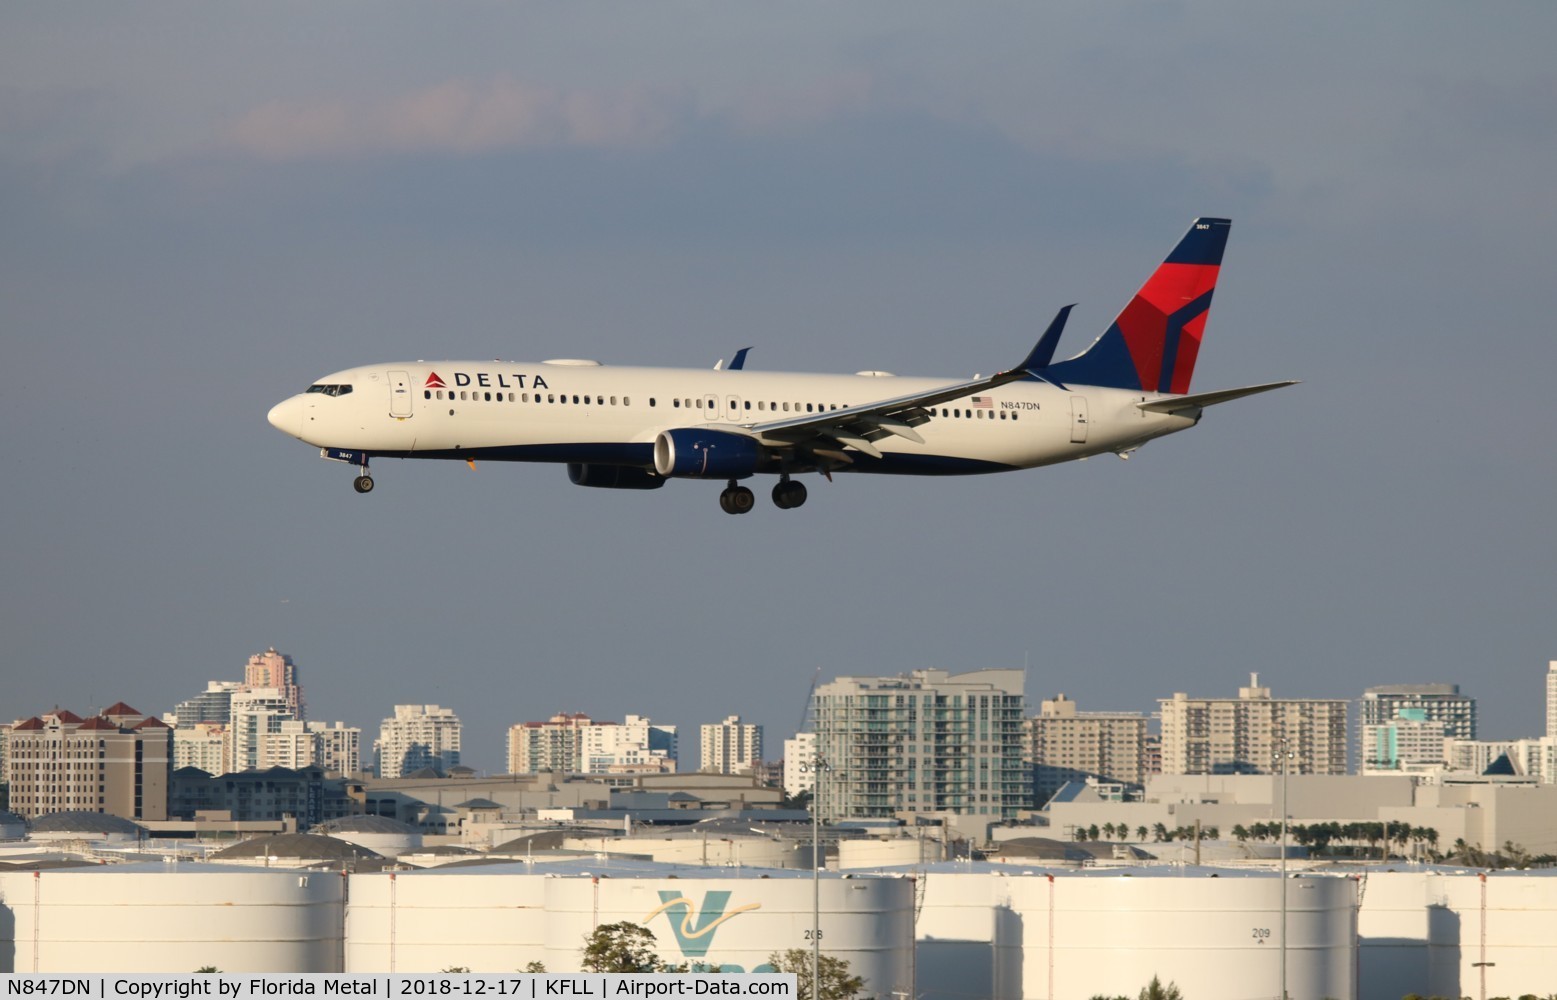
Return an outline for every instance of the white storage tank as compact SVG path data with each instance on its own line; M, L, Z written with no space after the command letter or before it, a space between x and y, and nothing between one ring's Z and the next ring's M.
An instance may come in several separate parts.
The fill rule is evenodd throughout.
M751 867L764 868L797 867L802 859L795 842L760 836L735 834L724 832L701 835L694 830L669 836L649 834L615 837L570 836L563 840L562 847L566 850L647 857L665 864Z
M0 972L186 973L211 965L225 972L341 972L345 882L340 874L209 866L193 863L155 863L0 873Z
M1195 868L1146 868L1067 872L1005 879L1006 899L995 902L1010 915L996 914L997 948L994 996L1082 1000L1099 995L1137 994L1155 975L1196 1000L1238 1000L1253 996L1280 996L1281 975L1281 891L1286 890L1287 994L1296 1000L1356 1000L1354 929L1356 881L1350 877L1304 875L1283 880L1278 874Z
M345 971L352 973L433 972L456 966L486 973L522 972L529 963L543 959L547 919L544 903L544 866L515 863L492 865L456 862L430 870L355 874L349 877L350 899L346 911Z
M941 860L943 848L939 842L912 838L880 839L862 838L839 841L837 867L841 870L870 869L897 866L911 866Z
M1429 878L1427 904L1432 932L1427 953L1431 993L1456 996L1518 996L1524 994L1549 995L1557 980L1557 869L1531 871L1436 873Z
M655 934L660 955L666 962L750 972L771 971L770 955L794 949L810 952L813 927L813 883L810 873L740 869L713 870L684 868L661 875L602 874L551 879L546 883L547 930L546 966L549 971L577 971L586 938L596 926L624 921L643 925ZM822 951L848 962L852 973L864 978L869 996L910 991L913 971L913 883L909 879L827 875L820 879L820 923Z
M1413 994L1425 996L1432 993L1429 974L1429 945L1434 929L1434 911L1428 906L1430 871L1423 869L1409 871L1365 870L1359 882L1358 949L1358 996L1363 997L1402 997ZM1454 990L1453 996L1464 995Z
M423 847L423 835L419 830L391 818L367 815L355 815L335 819L314 827L311 833L328 836L367 849L387 859L418 851Z
M914 874L922 882L917 927L917 992L922 997L959 1000L970 995L1015 1000L1086 1000L1095 996L1136 995L1155 975L1196 1000L1280 995L1281 880L1278 873L1168 866L1144 868L1089 869L1001 866L975 862L929 865ZM1296 1000L1354 1000L1354 881L1346 877L1288 878L1288 994Z

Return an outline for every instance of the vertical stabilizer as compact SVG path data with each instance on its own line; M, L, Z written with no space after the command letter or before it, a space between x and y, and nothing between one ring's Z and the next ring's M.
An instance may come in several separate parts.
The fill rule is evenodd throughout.
M1059 382L1178 394L1188 393L1230 227L1230 219L1199 218L1104 333L1084 353L1041 370L1044 378Z

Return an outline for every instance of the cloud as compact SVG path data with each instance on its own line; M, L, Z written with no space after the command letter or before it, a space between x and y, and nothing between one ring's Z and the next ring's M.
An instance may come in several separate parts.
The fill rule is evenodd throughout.
M612 91L565 90L522 83L502 75L488 81L452 80L375 103L325 99L269 102L244 113L227 131L227 141L243 151L277 161L386 152L482 152L501 149L576 147L596 148L653 146L668 139L686 115L687 101L677 92L635 86Z

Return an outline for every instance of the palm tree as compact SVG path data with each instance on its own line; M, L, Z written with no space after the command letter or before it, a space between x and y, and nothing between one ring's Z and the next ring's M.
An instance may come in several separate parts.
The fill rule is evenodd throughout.
M1138 841L1145 842L1150 832L1145 825L1141 825L1136 828L1136 833Z

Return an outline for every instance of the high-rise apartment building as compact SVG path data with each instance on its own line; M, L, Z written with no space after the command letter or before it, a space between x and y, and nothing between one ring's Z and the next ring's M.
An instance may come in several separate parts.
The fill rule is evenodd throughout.
M226 725L214 723L195 723L191 725L180 725L173 729L173 770L192 767L214 776L232 771L230 754L231 746Z
M228 763L231 770L237 772L273 767L276 753L286 754L271 746L281 738L284 724L298 721L291 707L287 691L273 687L246 688L232 695L228 730L229 746Z
M1258 674L1251 674L1250 686L1241 689L1238 698L1192 699L1183 693L1159 700L1162 744L1162 774L1254 774L1279 772L1278 749L1284 745L1290 754L1288 772L1306 774L1347 774L1347 702L1342 699L1272 699L1268 688L1259 686Z
M1387 774L1444 765L1445 760L1444 748L1449 727L1442 721L1429 719L1424 708L1399 708L1391 722L1362 725L1361 730L1361 743L1358 768L1361 774Z
M106 813L133 820L163 820L168 818L169 782L171 767L171 730L157 718L143 715L121 701L88 720L61 709L15 723L8 737L11 776L10 809L28 819L63 811L84 811Z
M1550 661L1545 681L1545 736L1549 739L1557 740L1557 660Z
M1365 763L1369 750L1363 743L1363 732L1366 727L1387 725L1402 717L1414 723L1423 722L1443 726L1442 736L1450 739L1473 740L1477 738L1477 716L1475 699L1461 694L1458 685L1442 683L1384 685L1367 688L1358 703L1358 760Z
M541 771L598 774L627 773L670 773L676 770L678 739L676 727L655 725L645 716L627 715L624 722L596 721L581 713L561 713L544 722L526 722L510 727L508 734L508 769L511 774L535 773Z
M398 778L429 766L445 774L449 769L459 764L462 727L461 722L452 710L435 705L395 705L394 717L383 720L375 747L378 776L382 778Z
M1039 715L1023 719L1025 758L1033 769L1034 805L1042 805L1067 782L1091 780L1135 786L1144 785L1148 717L1138 712L1079 712L1075 702L1061 694L1042 702Z
M731 715L719 723L702 725L700 731L700 770L727 774L752 773L763 758L762 726L756 724L742 723L738 715Z
M889 817L922 813L949 813L1011 818L1030 803L1030 786L1022 751L1023 671L991 669L950 676L945 670L918 670L895 677L842 677L815 689L812 716L817 746L827 768L817 775L816 802L822 819Z
M170 723L178 727L187 727L205 723L212 723L224 726L229 723L232 696L243 687L242 682L213 680L208 682L206 690L186 701L179 703L171 714Z
M289 655L280 654L272 647L261 653L252 655L246 663L244 688L249 690L264 689L276 689L282 692L293 719L306 720L306 707L295 664Z
M814 770L813 765L816 749L815 733L801 732L783 743L783 789L792 798L811 791L814 786Z

